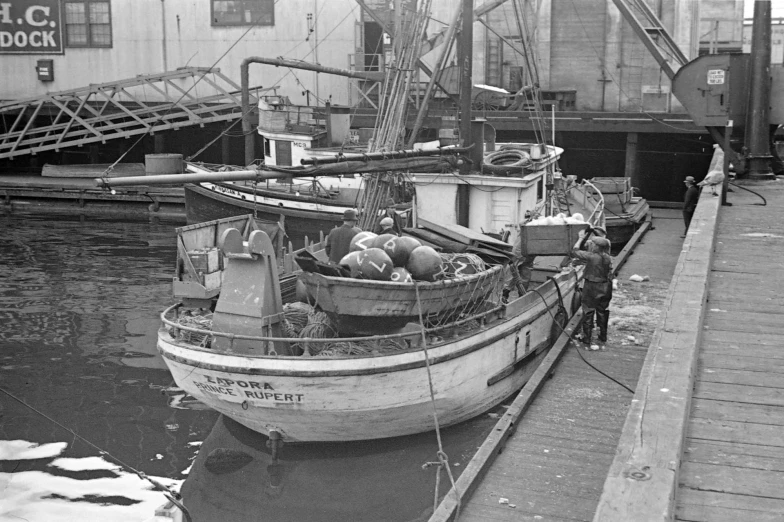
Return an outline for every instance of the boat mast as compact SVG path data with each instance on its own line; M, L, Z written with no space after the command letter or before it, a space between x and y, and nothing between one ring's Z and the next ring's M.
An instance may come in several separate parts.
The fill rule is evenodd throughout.
M473 39L473 0L462 0L462 28L460 33L459 50L462 54L460 62L460 104L459 108L460 116L459 130L462 147L470 147L474 142L471 136L471 106L472 98L471 94L472 88L472 68L473 62L472 57L473 51L472 47ZM468 164L461 166L461 173L467 174L470 168Z

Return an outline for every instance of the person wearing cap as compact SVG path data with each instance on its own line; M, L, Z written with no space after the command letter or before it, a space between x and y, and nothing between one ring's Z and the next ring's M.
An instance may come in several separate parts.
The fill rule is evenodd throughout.
M696 208L699 197L699 190L695 183L695 178L691 176L687 176L684 180L684 184L686 185L686 191L684 197L683 215L685 226L684 234L680 237L684 237L688 231L692 218Z
M327 238L325 249L330 262L337 263L350 251L350 243L354 236L363 230L356 226L357 220L357 211L352 209L346 209L343 215L343 223L340 227L336 227L331 230Z
M388 233L393 233L397 235L401 235L403 227L401 218L395 210L395 204L394 199L388 198L386 202L386 206L384 211L379 217L374 230L375 234ZM393 222L393 232L382 232L383 228L382 229L381 221L386 218L390 218Z
M394 220L390 217L385 217L379 222L381 229L378 235L386 234L390 234L398 236L400 235L394 230Z
M571 252L571 256L585 263L584 279L581 306L583 311L582 332L576 337L585 343L587 347L592 347L591 340L594 324L594 315L599 329L598 341L604 344L607 340L607 333L609 318L609 305L612 298L612 283L613 267L610 252L611 244L609 240L603 237L594 237L587 241L588 236L584 234ZM587 243L587 250L582 250Z

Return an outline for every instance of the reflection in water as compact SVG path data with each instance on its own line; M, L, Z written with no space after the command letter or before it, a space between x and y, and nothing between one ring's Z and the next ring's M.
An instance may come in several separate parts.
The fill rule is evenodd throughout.
M348 520L411 521L424 519L431 510L437 470L421 466L436 459L437 442L434 433L362 443L285 445L273 465L265 438L221 417L177 389L155 348L160 311L171 303L171 273L177 256L173 226L165 224L58 219L0 215L0 387L108 452L106 456L41 415L0 392L0 520L138 522L149 519L166 498L129 470L118 467L116 459L167 484L183 483L183 496L195 522L259 520L293 521ZM444 448L456 474L466 465L496 420L484 416L444 431ZM448 478L442 474L442 495L448 488Z
M364 442L287 444L280 450L278 463L273 462L266 438L222 415L205 441L182 488L184 502L195 522L220 520L245 521L332 521L361 520L384 521L426 521L431 514L437 470L424 464L436 460L437 442L434 433ZM489 416L485 416L442 431L443 444L456 478L471 458L496 421ZM442 472L440 496L447 492L450 485L446 474Z

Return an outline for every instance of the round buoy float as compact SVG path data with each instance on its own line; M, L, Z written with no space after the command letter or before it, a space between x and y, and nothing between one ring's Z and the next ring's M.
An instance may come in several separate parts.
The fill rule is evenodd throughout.
M408 253L399 247L398 244L399 237L393 234L383 234L376 237L373 242L372 247L381 249L385 251L392 261L394 266L404 266L407 259Z
M374 233L369 231L362 231L357 234L351 239L349 251L352 252L365 250L372 247L372 243L377 236L378 235Z
M427 246L419 246L412 251L406 264L406 268L411 274L414 279L431 282L436 280L436 275L442 271L442 262L441 257L437 251L431 247Z
M413 281L413 279L409 271L402 267L397 267L393 269L391 276L391 281L396 282L409 283Z
M408 236L401 236L396 239L395 249L396 248L395 257L391 256L396 267L405 267L408 261L409 256L414 249L422 245L420 241L415 238Z
M346 267L351 273L351 277L357 277L360 272L360 256L363 251L353 251L346 255L340 260L339 265Z
M364 277L368 279L384 281L389 281L394 267L390 258L382 249L376 248L368 248L360 254L360 274Z

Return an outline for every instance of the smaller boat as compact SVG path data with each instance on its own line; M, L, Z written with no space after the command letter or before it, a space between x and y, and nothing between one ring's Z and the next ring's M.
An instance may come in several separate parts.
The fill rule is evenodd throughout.
M605 221L605 226L608 238L615 247L625 245L634 234L637 229L646 221L651 219L649 203L644 199L634 194L635 189L631 185L631 179L624 177L594 177L591 181L592 185L602 193L604 201Z
M503 282L506 274L503 265L497 265L478 273L434 282L392 282L327 276L317 273L304 272L298 277L305 285L314 302L327 313L342 333L353 334L379 334L396 330L411 322L418 322L419 315L428 320L435 320L458 310L475 307L486 300Z

